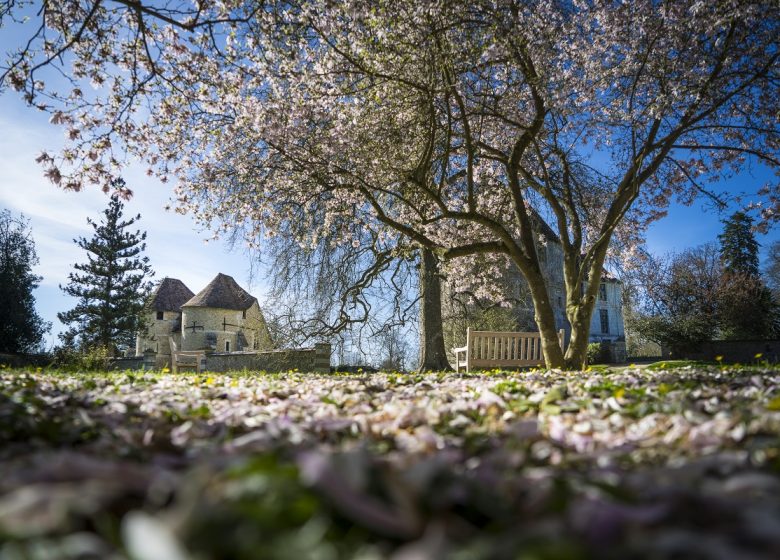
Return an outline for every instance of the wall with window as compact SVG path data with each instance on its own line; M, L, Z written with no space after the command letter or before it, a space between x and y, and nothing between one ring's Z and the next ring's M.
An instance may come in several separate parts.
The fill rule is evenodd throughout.
M608 278L601 283L591 321L590 341L623 341L625 336L622 306L622 284L619 280ZM566 314L566 294L563 273L563 249L558 242L548 241L537 246L543 272L547 285L549 297L555 317L556 328L566 330L566 340L569 340L571 329ZM505 289L509 300L516 302L507 310L515 324L511 330L538 330L534 318L534 308L527 282L523 276L513 264L509 263L501 282ZM477 327L471 315L479 316L475 305L463 303L467 299L454 296L451 286L447 285L443 295L443 309L445 320L445 331L452 342L448 347L461 345L465 339L466 327Z
M601 282L591 322L590 340L595 342L600 341L608 341L623 340L625 336L622 308L622 283L614 279L605 279Z
M146 332L142 335L137 336L136 343L136 356L141 356L147 350L151 350L159 354L170 355L170 348L169 339L173 338L176 344L181 344L181 331L179 327L181 318L181 313L176 311L160 311L150 310L145 313L145 319L147 327Z
M565 329L568 337L570 329L566 315L565 302L565 284L563 274L563 250L559 243L547 242L537 247L541 265L547 284L547 289L555 319L556 329ZM508 273L507 283L510 290L511 297L519 303L512 307L518 324L518 330L525 331L525 330L534 331L538 329L534 319L534 307L527 281L516 267L512 264Z
M268 329L264 318L256 301L251 307L244 311L217 308L197 307L184 307L182 319L182 350L204 350L216 352L228 352L270 350L272 346Z

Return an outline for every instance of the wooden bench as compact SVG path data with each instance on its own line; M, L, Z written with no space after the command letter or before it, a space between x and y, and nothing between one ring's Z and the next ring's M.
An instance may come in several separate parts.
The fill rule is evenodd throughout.
M459 372L461 367L465 367L467 374L472 368L485 369L501 367L521 367L540 366L544 365L540 332L473 331L469 326L467 330L467 339L465 347L454 348L456 372ZM565 332L562 328L558 333L559 343L563 349Z
M169 338L169 342L171 351L171 368L173 373L178 373L179 367L194 368L197 374L205 370L206 353L202 350L192 351L186 351L178 350L175 342L173 338Z

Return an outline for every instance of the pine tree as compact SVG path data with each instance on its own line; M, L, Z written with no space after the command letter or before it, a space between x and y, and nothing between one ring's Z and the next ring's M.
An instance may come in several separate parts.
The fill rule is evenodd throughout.
M3 210L0 214L0 285L2 292L0 299L0 352L30 352L40 345L44 334L50 329L51 324L46 322L36 313L33 292L42 278L32 273L32 267L39 262L29 227L29 222L22 217L14 217L9 210Z
M76 346L82 349L97 347L107 348L113 353L119 347L131 347L136 334L142 327L142 312L145 300L151 289L151 284L148 280L154 274L148 262L148 257L140 257L146 247L146 233L137 230L133 233L125 230L140 219L140 214L128 220L123 219L123 204L118 195L113 195L100 223L86 219L95 232L90 240L83 237L73 241L87 252L88 263L74 265L76 272L69 273L69 285L60 288L68 295L79 298L79 303L71 310L57 315L61 322L72 326L59 336L67 346Z
M718 237L721 246L720 250L721 258L726 273L739 273L754 276L759 276L759 259L758 254L759 244L755 238L752 229L753 219L743 212L735 212L730 218L725 221L723 231Z
M765 338L772 335L775 327L777 311L770 292L760 275L758 250L759 246L752 230L752 218L743 212L737 212L724 222L724 231L719 235L721 261L723 269L719 292L719 325L721 336L727 339L742 339Z

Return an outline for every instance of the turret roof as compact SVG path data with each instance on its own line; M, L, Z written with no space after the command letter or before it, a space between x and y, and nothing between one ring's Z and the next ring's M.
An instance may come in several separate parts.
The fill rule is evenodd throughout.
M156 311L180 311L182 305L193 297L194 293L179 279L164 277L151 294L151 298L149 303L150 307Z
M252 306L257 300L237 284L235 280L230 276L219 273L207 286L196 295L184 303L182 307L205 307L238 310L245 310Z

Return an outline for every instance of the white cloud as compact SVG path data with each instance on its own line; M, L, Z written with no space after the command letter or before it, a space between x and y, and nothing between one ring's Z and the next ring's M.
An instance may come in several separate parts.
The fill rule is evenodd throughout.
M16 98L0 95L0 196L0 206L25 215L29 219L40 263L35 272L44 278L36 294L38 308L44 319L54 323L50 344L64 328L56 318L56 312L70 308L75 303L56 287L65 283L74 263L86 262L86 255L72 240L78 237L90 237L92 230L85 219L98 220L109 199L97 188L88 188L81 192L66 192L56 187L43 177L42 168L33 160L44 149L54 152L61 144L58 127L49 125L44 115L26 107ZM137 228L147 232L147 254L156 273L155 280L167 276L178 278L197 293L219 272L234 276L239 283L260 297L258 290L248 285L250 263L239 247L232 252L221 242L203 243L209 232L198 232L191 217L163 210L172 195L172 188L146 176L139 165L130 168L123 176L136 195L125 205L125 216L142 215Z

